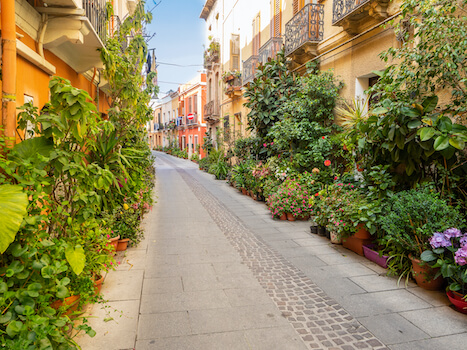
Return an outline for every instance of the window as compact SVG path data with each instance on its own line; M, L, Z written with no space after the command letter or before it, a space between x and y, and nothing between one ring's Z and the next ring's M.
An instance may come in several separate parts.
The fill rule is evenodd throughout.
M282 10L281 12L282 4L282 0L273 0L273 15L271 29L271 36L274 37L280 37L281 35L281 30Z
M224 117L224 140L225 142L229 142L230 140L230 115L229 117L228 115Z
M261 28L260 23L260 14L259 12L253 21L253 55L258 55L259 50L261 42L260 37Z
M295 15L303 8L305 4L305 0L293 0L293 15Z
M197 114L198 112L198 107L197 109L198 102L197 104L198 100L197 102L198 97L196 93L193 97L193 114Z
M191 102L192 103L191 99L193 98L189 97L187 99L187 114L191 114L192 112L192 106Z
M231 35L230 46L230 69L233 70L239 70L240 66L239 61L240 63L240 35L238 34L233 34Z

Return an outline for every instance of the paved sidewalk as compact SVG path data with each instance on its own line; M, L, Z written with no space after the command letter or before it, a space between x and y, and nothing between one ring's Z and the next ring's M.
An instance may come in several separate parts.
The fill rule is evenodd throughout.
M309 234L309 222L272 221L265 205L241 194L222 181L213 181L213 176L199 171L196 164L156 152L156 193L158 202L144 220L146 239L137 247L117 256L122 262L118 269L107 274L103 289L104 298L110 301L104 306L95 304L89 313L97 317L89 320L98 334L95 338L79 337L78 341L84 350L100 349L119 350L134 349L296 349L465 349L467 342L467 317L452 310L443 292L426 292L413 284L397 287L397 280L385 276L385 270L363 258L318 236Z

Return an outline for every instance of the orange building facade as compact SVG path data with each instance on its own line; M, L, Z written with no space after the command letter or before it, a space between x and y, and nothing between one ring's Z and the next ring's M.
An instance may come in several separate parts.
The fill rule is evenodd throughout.
M2 66L2 82L3 100L8 100L3 106L0 124L3 128L5 137L15 144L23 139L23 135L16 127L17 107L29 102L40 109L49 101L49 81L52 76L60 76L70 81L73 86L87 91L96 104L100 112L105 114L109 107L105 92L106 84L100 73L102 66L99 49L104 47L106 37L112 34L120 20L129 12L128 1L120 0L112 0L115 14L109 24L106 20L106 0L49 0L44 6L44 1L24 0L1 0Z
M193 154L198 154L200 158L204 158L206 154L202 147L204 143L204 139L206 132L206 122L204 114L204 108L206 101L206 73L201 73L198 77L179 87L179 110L177 120L178 140L180 149L186 150L190 159Z

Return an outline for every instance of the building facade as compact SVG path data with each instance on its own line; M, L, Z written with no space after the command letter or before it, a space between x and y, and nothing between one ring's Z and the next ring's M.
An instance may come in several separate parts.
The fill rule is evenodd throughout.
M381 26L399 15L400 0L391 1L387 0L260 0L256 1L240 0L206 0L199 18L205 19L207 36L205 44L209 46L212 38L218 38L219 46L219 65L205 64L208 80L208 103L207 108L208 120L215 120L208 127L223 128L223 132L217 134L230 134L230 139L246 135L248 109L243 106L246 101L243 97L244 88L253 80L259 65L274 57L283 48L290 70L298 74L305 74L307 62L317 62L321 71L332 70L337 78L345 83L340 95L347 100L366 98L365 90L377 81L377 75L373 72L385 69L385 63L380 60L379 54L390 47L397 47L400 43L391 26ZM220 86L220 91L215 91L216 86ZM210 106L218 106L218 111ZM211 80L214 87L209 88ZM220 83L215 80L220 76Z
M204 137L206 133L206 120L204 114L204 107L206 103L206 74L202 73L194 79L180 86L178 91L179 101L179 109L176 126L177 125L179 148L187 151L189 159L195 152L201 158L205 158L205 152L202 147L204 141Z
M110 21L106 21L106 0L49 0L46 7L43 1L23 0L1 0L2 67L2 84L4 105L2 111L1 125L3 126L5 136L13 143L21 141L25 136L16 128L16 116L18 112L16 108L29 101L40 110L49 99L48 85L51 76L59 76L69 80L73 86L87 91L96 104L100 112L105 114L109 106L105 97L105 81L101 79L99 70L102 66L99 49L104 47L107 36L112 35L123 18L136 7L136 1L112 0L115 12Z

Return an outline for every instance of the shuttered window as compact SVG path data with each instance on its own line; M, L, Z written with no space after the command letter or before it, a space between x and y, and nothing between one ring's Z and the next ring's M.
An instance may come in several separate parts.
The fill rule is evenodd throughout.
M193 97L193 113L196 114L198 113L197 106L197 95L196 93Z
M293 15L296 15L304 6L305 0L293 0Z
M240 68L240 36L237 34L232 34L230 44L230 65L231 70L239 70Z
M274 7L273 16L274 14L273 21L273 37L280 37L281 35L281 17L282 13L281 9L282 1L280 0L274 0Z
M261 42L260 39L260 33L261 29L260 22L260 15L259 12L253 21L253 55L258 55L259 50Z

